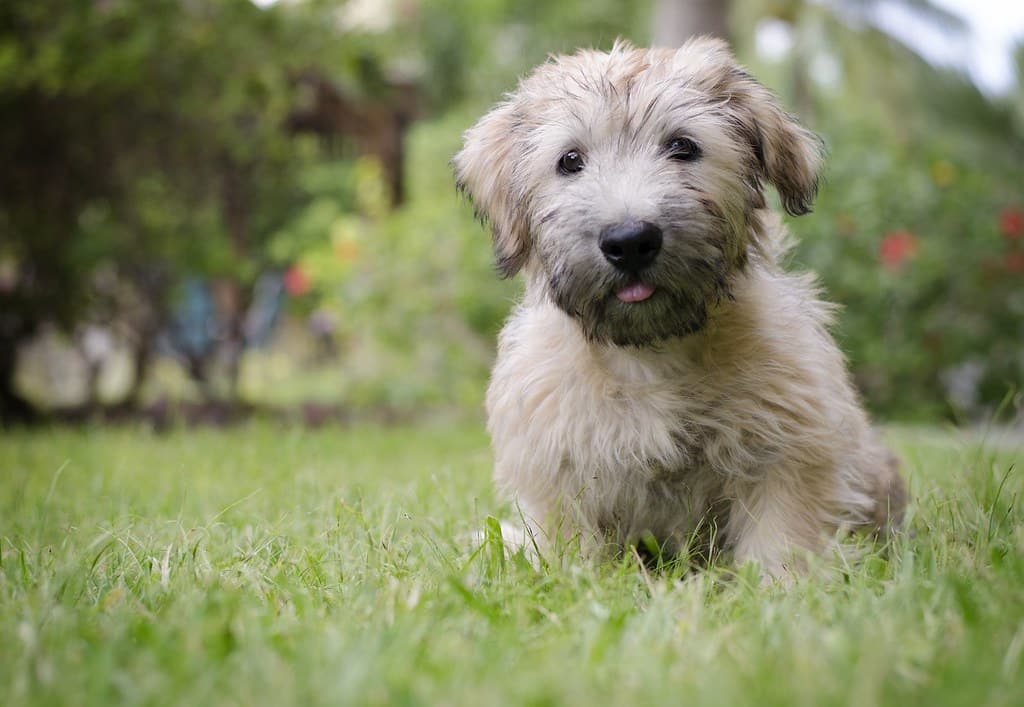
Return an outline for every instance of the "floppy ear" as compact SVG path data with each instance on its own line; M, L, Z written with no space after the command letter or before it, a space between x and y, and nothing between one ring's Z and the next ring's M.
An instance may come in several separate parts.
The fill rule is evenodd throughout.
M754 149L762 174L776 187L786 212L795 216L808 213L817 194L819 177L823 162L823 145L819 137L800 124L798 120L782 108L776 96L743 70L737 66L733 71L733 79L737 85L733 95L738 108L749 116Z
M526 194L514 188L514 173L517 162L517 133L520 125L511 100L496 107L465 132L463 148L452 158L458 189L469 197L474 206L477 216L491 228L497 268L502 277L512 277L524 266L530 251L529 226L525 208Z
M746 140L750 142L756 161L757 179L765 178L775 185L786 211L792 215L801 215L809 212L817 192L819 176L823 161L823 144L819 138L783 109L776 95L755 79L737 63L724 41L712 39L700 39L695 42L696 48L719 71L711 72L713 85L708 88L715 96L721 96L732 113L733 123Z

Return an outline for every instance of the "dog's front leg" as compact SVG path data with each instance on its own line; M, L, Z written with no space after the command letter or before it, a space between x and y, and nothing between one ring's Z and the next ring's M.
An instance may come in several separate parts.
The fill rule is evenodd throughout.
M783 578L789 573L800 570L805 564L806 554L819 552L826 534L825 512L816 491L802 483L798 476L773 470L764 478L756 482L737 483L730 493L732 501L726 528L726 535L736 563L756 562L765 574L777 578Z

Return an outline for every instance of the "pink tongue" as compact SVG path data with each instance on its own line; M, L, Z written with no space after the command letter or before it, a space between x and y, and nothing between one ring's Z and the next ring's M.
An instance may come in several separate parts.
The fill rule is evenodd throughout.
M621 301L628 303L639 302L645 300L651 296L654 291L654 287L645 283L641 282L625 287L617 292L616 295Z

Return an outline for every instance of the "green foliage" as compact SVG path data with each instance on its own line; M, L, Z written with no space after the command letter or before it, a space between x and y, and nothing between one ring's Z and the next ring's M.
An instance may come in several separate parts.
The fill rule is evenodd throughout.
M142 298L165 319L184 276L200 276L232 284L241 314L255 278L266 269L283 269L292 277L292 315L325 310L336 320L344 359L319 392L355 405L476 405L480 400L497 330L519 287L495 278L485 232L455 194L447 163L459 146L459 134L522 73L549 54L586 46L608 47L618 35L644 44L650 15L648 3L484 0L381 3L370 27L351 20L356 3L315 0L259 8L247 0L129 2L125 0L15 1L0 5L0 151L8 160L0 174L0 351L11 351L45 319L72 326L84 316L123 319ZM843 305L838 332L868 403L879 412L904 417L977 416L991 409L1024 380L1023 244L1003 218L1021 211L1022 89L1004 100L989 99L959 76L937 71L884 33L848 19L869 16L873 3L733 2L737 47L750 47L755 21L767 15L791 23L795 48L784 60L752 67L829 142L828 169L815 215L791 221L802 241L793 265L818 270L829 297ZM417 84L420 119L406 139L407 204L389 213L381 166L336 144L328 156L320 143L284 131L289 112L308 99L294 79L312 70L356 102L381 106L395 77ZM957 25L930 3L906 4L938 27ZM816 80L809 68L825 58L839 68L836 84ZM119 301L96 282L111 275L132 295ZM302 391L319 387L304 369ZM13 358L0 356L1 383Z
M73 260L74 269L84 272L100 257L165 259L171 255L193 269L243 267L255 249L246 247L280 220L280 211L289 194L289 164L296 160L280 129L291 103L287 64L280 61L281 45L287 38L280 14L261 11L245 0L184 4L171 0L141 3L76 1L10 3L0 16L0 37L8 50L0 79L0 95L5 105L4 117L21 124L11 136L14 161L11 187L1 205L15 257L38 249L41 261L84 256L84 262ZM75 181L54 184L54 192L33 200L28 195L59 173ZM61 232L40 243L36 236L51 220ZM242 216L225 201L242 200L252 211ZM63 244L86 241L65 257ZM88 224L84 235L76 228L83 213ZM70 209L48 211L62 200L70 203ZM49 160L41 142L51 151L61 151ZM224 258L222 249L229 248L236 258ZM69 112L64 119L53 112Z
M1024 84L1008 97L987 97L959 73L935 68L870 23L874 3L854 1L831 4L750 0L739 4L740 46L751 46L754 22L765 15L787 22L794 46L778 61L754 61L754 70L826 138L829 152L825 177L814 214L790 223L802 240L794 264L817 270L830 297L842 305L838 333L870 406L891 416L976 418L996 407L1024 383L1024 299L1024 254L1020 234L1022 169L1024 138L1017 106ZM917 22L950 31L962 30L962 23L930 2L902 2ZM832 79L815 78L813 66L833 66Z
M877 129L833 122L828 173L814 214L790 224L803 239L796 261L819 272L830 297L843 305L839 330L842 346L849 353L859 384L873 406L897 416L975 414L980 403L994 408L1024 377L1024 297L1024 268L1021 264L1021 233L1005 220L1022 209L1013 164L996 157L983 162L942 138L898 142ZM961 401L947 397L954 376L971 362L981 366L977 390Z
M461 111L438 121L418 124L409 135L408 171L414 175L406 205L390 213L381 209L381 178L372 161L359 161L342 176L333 168L324 168L339 177L308 184L318 195L290 225L278 233L274 246L282 257L295 261L311 281L312 293L297 302L300 312L315 306L333 313L339 325L338 336L347 346L343 363L346 382L337 392L348 402L357 405L385 405L406 408L422 405L475 405L480 402L498 328L511 305L518 285L499 281L493 267L488 235L455 192L447 161L458 148L460 128L471 118Z
M885 551L865 546L860 561L830 561L789 588L761 585L752 571L719 567L684 578L679 567L648 573L631 562L596 564L569 553L536 568L521 555L501 553L492 516L515 517L491 496L486 438L479 426L303 431L256 425L226 433L184 430L156 438L139 429L52 431L8 436L0 451L6 481L0 488L0 703L21 705L218 704L643 704L746 705L1015 705L1023 688L1024 568L1019 446L994 441L984 446L941 429L895 431L889 435L904 458L915 500L910 515L913 533Z
M587 46L610 47L615 38L624 37L639 42L646 36L649 10L644 3L624 3L617 0L575 0L555 3L542 0L480 0L473 2L458 0L426 0L399 21L390 35L393 44L385 45L384 51L407 56L420 67L423 88L431 104L439 110L463 101L494 100L511 87L518 76L553 53L561 53Z
M267 241L301 207L300 173L319 159L317 147L288 134L285 123L296 104L294 78L297 71L323 66L311 49L338 40L331 28L317 25L299 8L262 9L247 0L158 0L142 3L119 0L16 1L0 7L0 151L7 161L0 175L0 265L9 273L0 289L0 347L11 352L43 322L57 322L70 329L83 319L129 323L140 350L151 350L184 278L216 278L226 293L225 336L239 338L241 318L256 278L269 264ZM13 354L0 360L0 415L12 397ZM116 281L117 296L104 295L97 280Z

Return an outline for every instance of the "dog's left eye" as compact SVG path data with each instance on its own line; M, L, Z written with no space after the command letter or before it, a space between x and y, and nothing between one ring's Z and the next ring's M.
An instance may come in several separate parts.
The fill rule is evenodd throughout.
M697 159L701 156L702 152L700 148L692 139L685 137L676 137L669 141L666 148L670 158L681 161L692 161Z
M558 164L559 172L565 175L579 172L583 169L584 163L582 155L576 150L570 150L561 157Z

